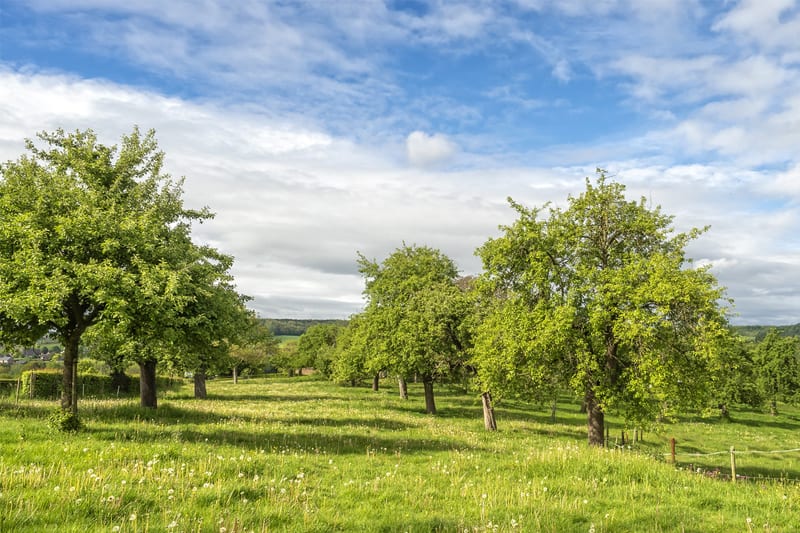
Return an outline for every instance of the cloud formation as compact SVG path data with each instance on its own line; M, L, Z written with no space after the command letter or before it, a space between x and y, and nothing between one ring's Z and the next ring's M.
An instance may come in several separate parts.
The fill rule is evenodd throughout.
M438 133L431 135L421 131L414 131L407 136L406 143L406 149L409 162L415 166L424 167L436 165L444 162L450 159L457 151L457 146L443 134Z
M330 2L114 2L107 0L8 0L0 25L5 40L0 65L0 160L16 158L23 152L22 140L40 130L94 128L104 142L114 143L134 125L155 129L172 175L186 175L186 205L209 205L218 217L194 229L198 238L236 256L235 273L240 290L255 297L252 305L264 316L343 317L361 308L361 282L355 266L357 251L380 260L403 242L438 246L470 274L481 269L473 251L513 217L505 198L533 206L577 194L599 165L625 182L632 198L642 196L675 216L676 229L712 226L688 251L700 263L708 262L737 303L738 323L796 323L800 318L800 184L800 50L796 41L800 18L794 2L745 0L716 6L694 0L636 2L632 0L513 0L486 4L469 0L444 3Z

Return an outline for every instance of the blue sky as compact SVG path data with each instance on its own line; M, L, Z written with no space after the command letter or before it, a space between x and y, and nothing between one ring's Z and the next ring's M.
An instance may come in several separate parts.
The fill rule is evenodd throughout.
M92 128L110 145L135 125L156 129L171 174L186 177L186 201L189 206L208 205L218 216L195 230L196 237L236 256L236 282L262 316L345 317L360 309L362 284L356 270L356 251L381 259L403 242L438 246L470 274L481 269L473 250L514 218L506 197L534 206L579 192L596 167L606 168L628 187L631 199L644 196L676 217L676 228L711 225L711 230L689 248L697 262L709 264L736 303L734 323L800 323L800 51L800 6L789 0L702 2L689 0L305 1L5 0L0 6L0 160L15 159L23 152L23 140L42 130Z

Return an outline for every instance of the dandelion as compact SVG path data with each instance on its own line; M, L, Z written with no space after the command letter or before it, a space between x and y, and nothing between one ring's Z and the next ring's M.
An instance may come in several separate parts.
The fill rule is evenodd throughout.
M60 486L55 486L53 490L56 492L60 491Z
M244 477L244 473L240 472L239 471L238 476L239 478L243 478Z
M178 523L174 520L167 525L168 530L169 529L173 529L177 527L178 525Z
M583 502L583 504L588 504L588 499L584 499Z
M129 517L129 521L135 521L137 519L137 515L134 513L132 513Z
M589 533L595 533L596 529L595 530L595 525L593 522L590 526L589 531Z
M113 526L111 531L115 533L120 531L120 526L116 525L114 526Z

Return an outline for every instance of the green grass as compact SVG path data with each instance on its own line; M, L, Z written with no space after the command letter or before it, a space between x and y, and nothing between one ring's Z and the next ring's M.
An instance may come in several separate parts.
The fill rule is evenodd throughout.
M363 388L353 389L307 378L261 380L209 382L209 400L192 400L189 387L160 397L158 411L143 410L132 400L86 400L80 405L86 431L70 435L52 433L45 424L54 403L30 401L0 403L0 531L214 531L698 531L797 531L800 527L800 488L796 482L746 481L733 484L694 471L727 468L729 456L691 457L680 454L738 449L778 450L798 446L800 412L788 409L775 418L754 411L734 412L730 423L695 416L645 432L644 441L622 449L589 449L585 443L585 420L565 397L551 423L550 412L517 401L497 406L498 433L484 432L479 398L438 387L439 416L424 415L421 386L410 385L410 401L401 401L389 383L378 394ZM737 456L738 473L750 476L800 478L800 454ZM672 435L678 440L678 469L663 460ZM610 416L612 442L623 426Z
M293 341L297 341L300 337L299 335L279 335L274 337L279 341L279 345L283 345L289 342Z

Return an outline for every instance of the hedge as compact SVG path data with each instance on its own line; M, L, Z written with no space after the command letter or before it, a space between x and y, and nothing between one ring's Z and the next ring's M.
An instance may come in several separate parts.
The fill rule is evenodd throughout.
M90 374L78 374L77 391L79 397L107 397L119 395L126 396L139 396L139 377L126 376L122 380L108 375ZM62 371L55 369L24 371L21 376L22 382L20 396L24 398L49 399L57 399L61 397L63 376ZM156 390L167 390L183 383L183 379L163 376L158 376L156 380ZM16 390L16 381L14 381L14 390Z
M18 378L0 378L0 397L13 397L16 395Z

